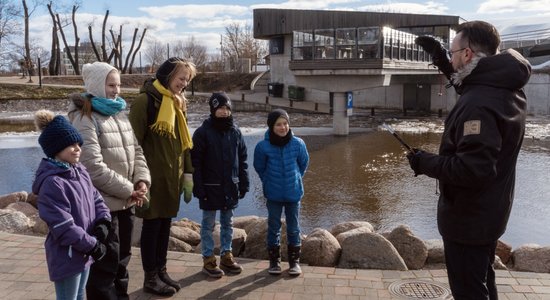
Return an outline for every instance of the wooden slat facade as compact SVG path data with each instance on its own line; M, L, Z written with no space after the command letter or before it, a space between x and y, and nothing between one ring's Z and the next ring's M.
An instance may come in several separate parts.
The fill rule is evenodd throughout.
M454 27L461 23L461 18L458 16L442 15L430 15L412 14L369 12L343 11L311 10L273 9L254 9L253 14L254 26L254 38L261 39L268 39L272 37L290 34L295 30L340 28L348 28L374 26L388 26L392 28L416 27L447 26Z

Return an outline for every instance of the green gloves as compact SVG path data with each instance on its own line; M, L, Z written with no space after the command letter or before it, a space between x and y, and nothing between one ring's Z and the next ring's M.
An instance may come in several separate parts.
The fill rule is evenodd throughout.
M184 173L184 180L183 184L184 192L184 200L187 204L188 203L190 202L192 198L193 186L193 181L192 174L190 173Z

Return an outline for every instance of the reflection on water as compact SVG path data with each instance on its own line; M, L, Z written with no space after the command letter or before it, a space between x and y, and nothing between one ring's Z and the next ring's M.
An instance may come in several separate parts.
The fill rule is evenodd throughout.
M306 234L318 226L327 229L340 222L360 220L370 222L379 230L390 230L400 224L408 224L418 236L424 239L440 238L436 226L437 184L435 180L424 176L414 177L406 159L404 151L391 135L383 131L370 133L354 134L346 137L328 136L304 136L311 158L310 167L305 177L305 192L301 214L301 224ZM550 178L547 173L550 168L550 141L536 141L526 139L518 160L518 165L515 201L507 231L502 239L516 247L527 242L550 246L550 237L545 231L550 225ZM0 194L24 190L29 192L34 172L42 154L39 147L14 149L0 149ZM251 182L251 192L242 200L236 211L236 216L251 215L267 216L259 179L252 166L253 150L260 137L256 134L244 137L248 147ZM421 134L403 134L403 138L415 147L437 152L440 134L425 133ZM189 204L182 203L178 218L186 217L199 222L202 214L195 199Z

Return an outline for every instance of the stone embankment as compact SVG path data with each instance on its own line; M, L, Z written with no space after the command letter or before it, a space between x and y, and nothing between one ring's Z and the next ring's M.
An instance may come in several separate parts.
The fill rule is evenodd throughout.
M390 232L377 232L370 223L362 221L340 223L329 229L317 228L302 238L302 262L311 266L335 267L353 269L410 270L440 268L444 262L443 244L441 240L423 240L415 236L407 225L398 226ZM37 196L26 192L19 192L0 196L0 230L12 233L38 235L47 235L48 226L39 218L36 204ZM550 273L550 247L544 247L534 244L525 244L514 250L508 245L499 240L496 253L495 268L502 269L543 273ZM253 216L234 217L233 251L235 256L256 259L268 259L265 243L267 231L267 218ZM200 224L186 219L173 221L169 247L174 251L200 253ZM283 222L282 237L282 258L286 261L286 226ZM214 253L219 254L219 225L215 227L214 238L217 242ZM134 245L139 246L139 240L134 240Z

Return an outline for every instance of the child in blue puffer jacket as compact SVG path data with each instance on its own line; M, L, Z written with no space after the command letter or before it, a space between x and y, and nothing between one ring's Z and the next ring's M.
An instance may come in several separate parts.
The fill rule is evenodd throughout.
M304 194L302 179L309 163L309 155L305 144L303 140L293 135L289 123L289 115L283 109L276 109L268 114L267 124L269 128L265 134L265 139L259 142L256 146L254 154L254 167L262 182L264 195L267 199L268 223L267 244L270 262L269 273L275 275L281 274L280 256L281 215L284 208L286 218L288 247L289 275L296 276L301 274L301 269L299 264L301 241L299 222L300 201Z

